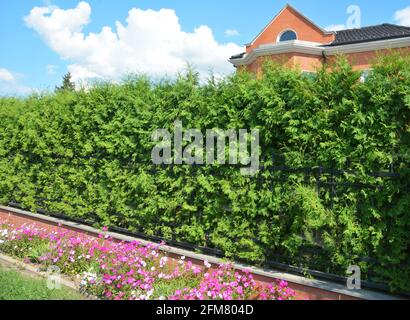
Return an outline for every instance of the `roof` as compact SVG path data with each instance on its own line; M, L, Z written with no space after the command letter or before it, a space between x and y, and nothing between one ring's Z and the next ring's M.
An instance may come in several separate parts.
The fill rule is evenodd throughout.
M350 44L361 43L367 43L369 42L410 37L410 27L408 27L385 23L385 24L378 25L365 27L358 29L351 29L343 30L335 32L335 40L331 43L324 47L333 47ZM244 57L247 53L243 53L233 56L229 59L240 59Z
M242 52L244 53L237 54L230 57L232 58L229 59L239 59L243 58L246 54L246 52Z
M373 26L365 27L358 29L352 29L337 31L335 41L330 44L330 46L336 46L357 43L376 41L399 38L404 37L410 37L410 27L395 25L386 23L386 24L377 25Z

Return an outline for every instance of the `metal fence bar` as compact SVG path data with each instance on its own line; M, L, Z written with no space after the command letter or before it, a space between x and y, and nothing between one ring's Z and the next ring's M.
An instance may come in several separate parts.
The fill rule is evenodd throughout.
M267 183L271 191L277 186L284 186L289 180L290 176L297 175L303 184L315 187L318 197L323 200L323 192L329 193L330 199L326 206L333 210L335 203L335 198L347 192L346 189L354 189L361 190L368 189L379 190L383 189L383 183L377 184L371 184L361 181L362 176L350 169L343 169L327 168L322 166L293 168L285 165L278 165L277 155L272 154L272 165L261 165L259 174L255 178L249 177L250 181L256 178L257 188L263 188L263 184ZM179 177L184 174L178 172L178 168L185 168L189 165L173 166L162 165L158 166L148 161L137 161L130 159L121 161L109 158L105 159L91 156L66 159L62 157L51 158L54 166L65 165L79 167L89 166L97 168L104 164L112 162L119 163L119 167L124 170L136 171L141 168L153 175L165 173L174 178ZM143 230L138 231L138 237L167 241L170 245L192 247L193 245L177 241L176 229L179 225L175 222L166 224L158 220L158 224L171 227L172 232L171 239L163 239L160 234L153 236L144 235ZM203 168L210 169L206 174L222 177L232 174L232 171L219 170L216 166L198 165L189 167L189 175L195 175L203 173ZM392 164L387 172L371 172L366 175L370 178L381 178L383 182L399 179L400 175L394 172L394 164ZM221 251L212 247L209 230L206 229L204 247L194 246L206 252L217 255L224 255ZM38 197L36 201L43 212L48 214L46 202L64 202L60 199L48 199L44 197ZM42 164L42 159L37 156L27 153L21 156L27 159L29 164ZM277 252L270 252L270 257L276 257L277 261L273 263L278 265L288 260L288 257L282 256ZM308 257L326 256L326 252L318 246L316 252L305 253ZM241 165L221 165L222 169L238 169ZM189 205L195 192L185 196ZM343 179L347 173L352 176L349 181ZM203 212L199 209L197 214L199 220ZM299 262L302 266L305 262L303 256ZM116 228L117 231L128 232L124 229ZM42 189L38 194L45 194ZM91 217L96 216L90 212ZM321 237L317 233L316 238ZM175 217L177 212L175 208Z

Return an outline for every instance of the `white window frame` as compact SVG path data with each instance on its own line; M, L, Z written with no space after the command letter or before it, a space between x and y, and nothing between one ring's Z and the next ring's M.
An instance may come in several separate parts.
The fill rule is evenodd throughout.
M298 35L296 31L292 29L287 29L283 31L277 36L276 42L278 43L292 41L298 40ZM284 33L289 32L289 31L294 33L296 35L296 39L295 40L281 41L280 40Z

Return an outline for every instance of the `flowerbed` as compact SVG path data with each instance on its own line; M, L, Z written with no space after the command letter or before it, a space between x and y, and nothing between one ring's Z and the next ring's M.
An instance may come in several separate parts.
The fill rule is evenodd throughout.
M230 264L213 266L205 260L203 267L196 266L191 262L182 257L178 260L169 258L154 245L143 245L136 241L132 242L116 242L108 236L102 234L97 238L91 237L78 233L61 229L54 231L39 227L34 224L17 227L0 220L0 251L5 253L45 267L54 266L58 267L63 274L77 277L81 283L81 291L101 299L116 300L268 300L294 300L295 294L285 281L278 281L268 286L257 283L249 272L245 270L241 272L235 271Z

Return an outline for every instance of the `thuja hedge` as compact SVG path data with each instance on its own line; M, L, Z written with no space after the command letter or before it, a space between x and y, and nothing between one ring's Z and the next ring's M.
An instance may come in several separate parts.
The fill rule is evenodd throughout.
M152 81L146 77L133 77L120 84L101 83L86 90L33 95L26 98L1 98L0 103L0 201L5 204L13 200L32 210L41 208L92 221L100 225L113 225L162 237L220 249L229 257L261 263L267 260L278 260L326 271L344 274L347 267L354 264L361 266L364 276L370 272L371 280L388 283L393 290L410 291L410 214L409 180L410 140L410 58L397 55L380 59L365 83L343 58L333 65L325 67L312 77L274 65L266 65L262 78L241 72L219 81L211 77L205 82L199 80L195 72L189 71L173 80ZM181 120L185 128L260 129L261 161L267 167L274 165L295 168L329 168L347 171L335 178L338 183L331 200L330 189L323 186L317 190L315 174L288 173L263 170L255 177L242 176L238 168L227 166L192 167L188 166L156 167L150 164L152 146L151 133L158 128L172 129L175 120ZM396 172L397 178L386 178L369 175L376 172ZM331 182L329 175L322 175L321 182Z

